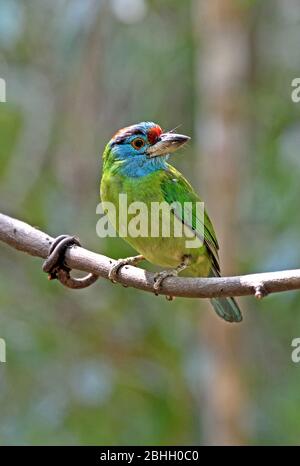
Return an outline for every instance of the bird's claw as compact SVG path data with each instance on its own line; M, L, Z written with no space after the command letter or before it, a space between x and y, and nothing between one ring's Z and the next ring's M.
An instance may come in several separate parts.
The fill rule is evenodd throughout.
M110 268L108 276L109 280L113 281L111 282L113 283L117 283L117 276L120 269L122 267L126 265L127 265L127 263L126 259L118 259L115 264Z
M190 256L186 255L182 257L182 261L176 268L163 271L156 273L154 277L154 284L153 286L155 294L158 295L160 289L164 280L169 277L177 277L179 273L186 269L188 267L190 260ZM175 297L168 295L166 297L167 300L172 301Z
M117 283L117 276L119 272L120 269L124 266L129 265L133 266L137 265L137 263L145 259L144 258L144 257L140 255L136 256L117 260L112 266L109 271L108 277L113 283Z
M156 295L157 294L158 294L164 280L169 277L177 277L178 273L178 270L174 269L169 269L171 270L167 270L156 273L154 277L154 283L153 287ZM168 301L174 299L170 296L167 297Z

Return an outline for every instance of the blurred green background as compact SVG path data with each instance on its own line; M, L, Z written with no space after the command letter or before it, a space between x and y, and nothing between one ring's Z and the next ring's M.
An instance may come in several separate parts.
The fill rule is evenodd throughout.
M118 128L144 120L155 121L167 130L181 124L179 131L193 136L190 146L171 160L199 189L219 233L225 274L239 274L299 267L300 132L299 105L291 101L291 81L299 76L300 4L297 0L162 0L0 0L0 77L7 81L7 103L0 103L0 211L28 222L55 236L64 233L77 234L86 247L118 259L133 253L121 239L99 239L95 232L103 147ZM300 442L300 368L291 361L291 340L300 336L300 292L275 294L258 303L252 297L240 299L245 321L233 327L219 320L205 301L178 299L172 301L100 280L88 290L72 291L48 280L41 270L41 261L0 245L0 336L7 341L7 363L0 364L0 444L124 444L288 444Z

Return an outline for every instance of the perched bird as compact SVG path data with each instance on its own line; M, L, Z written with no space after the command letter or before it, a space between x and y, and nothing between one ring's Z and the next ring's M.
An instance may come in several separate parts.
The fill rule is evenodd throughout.
M116 279L119 268L126 264L136 265L139 260L145 259L152 263L162 267L170 269L157 274L154 289L157 291L166 277L180 274L185 276L202 277L209 276L220 277L220 270L218 252L219 247L214 229L206 211L201 218L194 207L201 201L198 195L183 175L167 162L170 154L185 144L191 138L172 132L163 132L160 126L152 122L143 122L119 130L108 143L103 153L103 172L100 191L102 201L111 202L116 208L117 220L117 229L127 227L130 217L125 219L126 225L119 225L118 221L121 217L119 202L119 194L126 194L128 204L139 201L150 207L151 203L160 203L164 201L172 205L171 216L172 225L178 222L193 235L202 240L198 248L187 246L186 237L176 237L171 227L170 237L149 235L145 237L127 234L123 238L134 247L141 255L132 258L120 259L112 268L110 272L110 279ZM234 298L212 298L211 302L217 314L228 322L241 322L242 316L239 308ZM184 210L180 208L185 202L192 206L190 216L183 215Z

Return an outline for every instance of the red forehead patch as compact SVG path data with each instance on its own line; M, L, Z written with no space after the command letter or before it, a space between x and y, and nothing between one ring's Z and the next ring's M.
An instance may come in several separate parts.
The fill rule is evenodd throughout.
M162 133L162 130L160 126L158 125L156 125L149 130L147 134L148 140L151 143L149 144L154 144L159 138Z

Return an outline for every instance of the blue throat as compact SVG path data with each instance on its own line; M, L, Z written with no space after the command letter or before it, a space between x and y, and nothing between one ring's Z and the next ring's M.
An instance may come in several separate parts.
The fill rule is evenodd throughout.
M141 156L137 157L133 157L130 159L123 160L119 168L120 173L126 176L135 178L142 177L159 170L166 169L167 167L166 161L167 163L168 156L164 156L156 157L150 159L145 156Z

